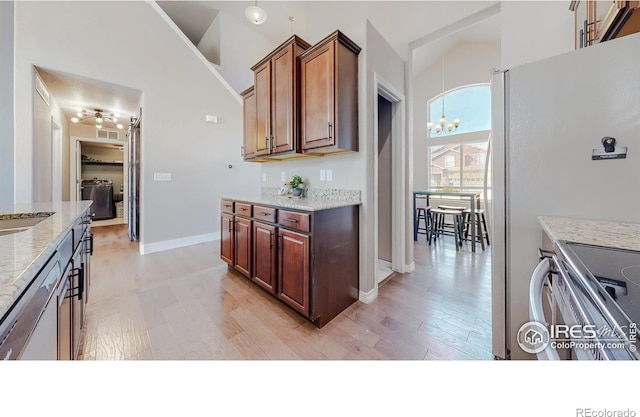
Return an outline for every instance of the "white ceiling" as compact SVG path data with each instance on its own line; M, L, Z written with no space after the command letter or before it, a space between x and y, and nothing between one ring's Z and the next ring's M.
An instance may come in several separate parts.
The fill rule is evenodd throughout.
M88 110L99 109L105 112L120 113L119 122L126 126L130 123L130 117L137 114L142 91L126 87L63 72L37 67L36 70L53 96L65 115L69 120L75 116L77 106ZM84 120L79 124L95 125L95 120ZM113 128L114 126L104 123L104 128Z

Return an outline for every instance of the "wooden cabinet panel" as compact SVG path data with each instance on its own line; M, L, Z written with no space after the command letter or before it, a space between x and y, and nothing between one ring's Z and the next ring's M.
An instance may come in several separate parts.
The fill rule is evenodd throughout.
M295 65L295 58L293 55L293 48L292 46L285 49L273 57L271 61L272 69L272 105L271 109L272 121L271 132L273 139L273 153L285 152L294 150L294 140L298 137L294 133L297 125L294 113L294 94L298 93L294 85Z
M276 223L276 213L278 211L274 208L259 206L255 205L253 209L253 217L257 220L270 223Z
M251 88L242 93L243 101L243 152L242 152L244 160L249 160L255 158L257 142L257 111L255 94L253 86Z
M309 313L309 236L286 230L281 229L279 233L279 262L278 297L284 302L307 317Z
M350 151L358 151L358 61L359 47L338 30L300 56L301 64L301 139L304 152L323 154Z
M222 200L221 203L221 211L224 212L229 213L233 213L234 209L234 202L226 200Z
M252 206L251 204L243 203L235 203L234 212L237 216L238 215L246 217L251 217L252 213Z
M302 148L306 150L334 145L333 135L331 131L335 125L334 114L334 94L333 90L334 82L334 43L328 43L301 61L301 112Z
M254 71L254 90L256 105L256 121L257 125L256 136L256 149L255 156L261 156L271 153L270 139L271 99L271 81L270 62L267 62Z
M250 220L235 216L235 268L244 275L250 278L251 276L252 254L252 221Z
M221 234L220 245L220 253L221 259L233 267L235 263L234 250L234 238L235 234L233 230L234 226L234 216L223 212L221 215L221 225L220 230Z
M310 222L310 218L309 214L289 211L279 210L278 218L278 222L281 226L289 228L297 231L304 232L309 232Z
M277 252L276 248L277 238L277 227L256 221L254 222L253 235L254 242L253 265L254 274L253 279L257 284L274 295L276 291L277 273Z

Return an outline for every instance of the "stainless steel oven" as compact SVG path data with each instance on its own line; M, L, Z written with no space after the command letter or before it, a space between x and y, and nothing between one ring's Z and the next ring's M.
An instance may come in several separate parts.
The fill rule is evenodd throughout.
M556 245L556 252L543 257L533 273L530 285L530 323L540 323L536 330L543 334L534 341L541 340L534 352L541 359L562 359L631 360L640 359L637 349L637 326L640 321L640 252L636 251L571 242L559 241Z

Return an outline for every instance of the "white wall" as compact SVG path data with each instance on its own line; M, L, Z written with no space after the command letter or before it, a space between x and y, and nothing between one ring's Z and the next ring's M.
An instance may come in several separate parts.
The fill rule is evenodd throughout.
M13 97L13 75L14 53L14 1L0 1L0 204L6 204L13 203L14 199L14 122Z
M250 68L278 46L278 44L248 28L243 24L221 10L217 15L209 28L196 47L212 62L220 66L219 72L238 94L254 84L254 76Z
M562 0L553 1L503 1L501 5L502 39L502 68L505 69L557 55L574 49L574 15L569 9L569 2Z
M442 93L442 68L440 59L436 59L433 64L419 74L414 74L413 86L414 132L413 144L414 148L413 156L414 166L413 173L414 189L428 189L427 175L429 162L427 156L429 142L427 138L428 100ZM500 42L464 42L455 44L451 49L446 51L445 66L445 91L460 86L479 83L489 83L491 79L491 69L500 67Z
M242 139L242 111L238 102L183 41L147 2L18 2L16 6L16 56L15 77L17 126L16 159L26 161L16 167L18 201L29 201L31 193L31 126L32 108L29 94L32 88L30 75L33 64L143 90L144 101L142 138L141 243L146 244L217 232L219 227L219 196L258 188L259 166L241 163L240 150ZM173 176L173 182L153 182L153 172L170 172ZM102 39L107 32L110 40L99 50L93 47L93 39ZM204 114L218 115L219 124L204 123ZM119 60L105 60L104 56L118 56ZM220 181L231 174L233 181ZM123 49L121 45L135 45ZM116 21L118 30L112 30Z

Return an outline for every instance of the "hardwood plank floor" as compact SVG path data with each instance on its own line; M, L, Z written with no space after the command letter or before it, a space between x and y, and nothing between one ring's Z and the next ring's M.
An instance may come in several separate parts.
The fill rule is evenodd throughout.
M142 256L138 252L138 245L128 240L126 226L116 225L93 228L95 247L92 263L90 296L87 303L86 328L82 342L80 360L174 360L178 359L231 360L257 359L262 360L480 360L491 359L491 311L490 250L471 253L468 243L457 253L451 239L441 240L429 247L422 237L414 246L416 270L408 274L396 274L381 284L378 298L370 304L355 303L320 330L239 274L231 270L219 258L219 242L211 242Z

